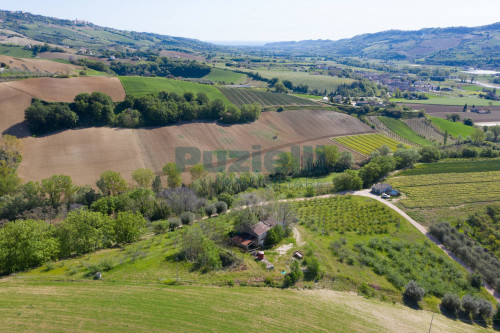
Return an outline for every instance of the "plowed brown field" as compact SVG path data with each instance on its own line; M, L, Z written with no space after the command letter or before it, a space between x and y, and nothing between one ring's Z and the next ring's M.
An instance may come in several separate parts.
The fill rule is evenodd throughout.
M51 78L40 78L0 83L0 133L15 135L21 137L29 135L27 128L23 122L24 118L24 111L30 104L33 97L41 98L48 101L58 101L71 102L78 93L100 91L110 95L116 102L125 99L125 92L121 83L117 78L95 77L76 77L63 79Z
M243 150L255 153L254 145L260 145L263 152L274 150L289 151L289 147L293 145L304 146L326 144L332 144L331 137L341 135L374 132L369 127L352 117L339 113L324 111L301 110L281 112L265 112L259 120L251 124L221 125L211 122L197 122L163 127L132 130L128 129L93 128L70 130L40 138L28 138L24 140L23 160L18 171L24 181L37 180L56 174L69 174L77 184L94 184L100 174L109 169L118 171L129 180L133 170L143 167L150 168L161 175L162 166L168 162L175 161L175 147L195 147L202 151ZM361 155L354 154L355 160L363 159ZM190 181L186 173L183 181ZM215 163L215 154L212 154Z
M489 109L492 112L488 114L481 114L469 112L464 113L462 112L463 106L436 105L412 104L405 104L413 109L418 110L423 108L429 115L437 117L446 119L446 114L455 113L460 114L461 118L470 118L474 120L474 122L500 122L500 107L496 106L488 107L480 107L480 109L485 110Z
M82 67L70 64L61 63L53 61L41 59L20 58L16 58L8 56L0 55L0 62L4 62L11 68L27 71L43 73L62 74L73 74L78 72Z

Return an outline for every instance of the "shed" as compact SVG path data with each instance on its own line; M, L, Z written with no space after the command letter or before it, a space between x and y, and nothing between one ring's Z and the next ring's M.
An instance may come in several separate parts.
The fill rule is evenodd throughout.
M389 192L392 190L392 186L386 183L379 183L381 184L377 184L372 187L372 191L371 192L377 195L379 195L383 193Z
M255 243L259 245L257 246L262 246L264 245L264 241L270 228L269 226L262 222L258 222L254 227L247 231L250 235L255 237Z

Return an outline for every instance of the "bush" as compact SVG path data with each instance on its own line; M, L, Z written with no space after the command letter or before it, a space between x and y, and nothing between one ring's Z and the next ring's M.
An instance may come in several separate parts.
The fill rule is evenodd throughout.
M307 268L307 270L305 274L305 278L308 280L315 280L320 278L321 276L320 264L318 259L313 256L309 256L305 258L305 264Z
M365 282L364 281L358 289L358 293L368 298L374 297L375 295L375 290Z
M405 299L415 303L417 303L422 300L425 294L425 293L424 289L419 286L416 282L412 280L413 281L409 281L405 287L404 293L403 294Z
M482 318L486 320L492 317L493 313L493 308L492 304L488 301L484 299L480 299L477 301L478 307L478 313Z
M462 299L462 307L466 314L473 317L478 311L478 303L477 299L470 295L465 295Z
M294 285L302 276L302 271L301 271L299 262L295 260L293 260L290 267L291 271L286 275L283 284L283 288L287 288Z
M446 293L442 299L441 305L444 310L451 314L455 315L460 308L461 306L461 302L459 296L455 294L450 293Z
M176 217L173 217L168 219L169 228L172 232L173 231L178 228L182 225L182 222L180 218Z
M117 244L122 244L131 243L137 241L144 232L147 223L141 213L123 212L119 212L114 222L114 228L115 240Z
M284 228L280 225L275 226L269 230L267 236L265 240L265 245L268 246L272 246L278 244L285 236L285 232Z
M182 223L182 224L187 225L193 223L195 219L195 217L194 213L190 212L185 212L180 215L180 219Z
M165 234L169 229L169 222L165 220L161 220L152 223L152 228L155 235Z
M305 193L305 197L314 197L316 194L316 192L314 188L315 187L309 186L306 189Z
M220 201L216 203L215 206L217 214L223 214L227 212L228 207L227 203L223 201Z
M209 203L204 207L204 211L207 216L210 217L213 215L217 212L217 210L214 204Z
M224 202L227 204L227 208L230 208L232 205L234 200L232 195L228 193L224 192L224 193L219 194L218 199L219 202Z
M481 275L476 272L469 274L468 279L472 287L479 289L482 285L482 280Z

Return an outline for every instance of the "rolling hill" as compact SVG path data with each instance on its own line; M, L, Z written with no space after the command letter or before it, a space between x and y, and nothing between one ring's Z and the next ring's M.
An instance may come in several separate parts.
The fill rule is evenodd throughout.
M51 44L76 48L85 48L97 50L106 49L130 48L135 50L158 49L188 52L194 50L214 50L219 48L212 44L193 39L149 33L126 31L98 26L90 22L73 20L67 20L31 14L26 12L0 11L0 35L8 36L12 44L26 44L26 40Z
M334 41L330 40L308 40L296 42L282 42L266 44L263 49L272 50L278 53L300 55L316 55L346 57L362 57L389 60L393 59L397 60L401 59L416 60L431 64L480 66L500 68L500 22L495 24L476 27L428 28L415 31L390 30L382 32L358 35L352 38Z

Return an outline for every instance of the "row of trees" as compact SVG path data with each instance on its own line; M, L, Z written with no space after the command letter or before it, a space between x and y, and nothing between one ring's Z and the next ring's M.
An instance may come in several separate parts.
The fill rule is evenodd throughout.
M227 107L221 99L210 100L206 94L202 92L195 94L188 92L181 96L175 93L162 92L156 95L149 95L137 98L132 96L127 96L124 102L114 103L108 95L100 92L95 92L91 94L83 93L76 96L73 103L50 103L37 99L33 99L32 104L25 110L25 118L32 133L41 134L81 126L115 126L133 128L146 125L155 126L162 126L182 121L191 121L197 119L218 119L226 123L251 122L259 118L261 114L261 108L259 104L244 105L239 109L232 105Z
M133 242L138 240L145 230L146 221L140 213L120 212L115 218L96 212L92 212L85 210L72 211L59 225L54 226L44 221L28 220L19 220L7 223L0 230L0 273L7 273L15 272L40 265L47 261L70 256L74 254L79 255L87 253L116 244L124 244Z
M209 66L206 65L193 60L192 61L180 60L173 60L166 57L161 57L149 56L146 62L134 64L124 62L116 61L111 62L110 69L118 75L127 76L133 75L140 76L156 76L165 77L169 76L195 78L199 78L209 74L211 70Z

